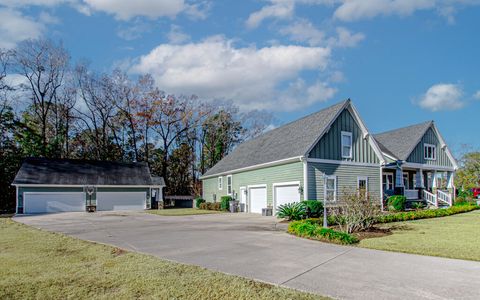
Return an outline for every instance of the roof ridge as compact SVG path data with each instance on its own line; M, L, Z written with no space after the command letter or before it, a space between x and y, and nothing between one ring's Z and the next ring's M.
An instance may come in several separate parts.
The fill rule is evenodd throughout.
M425 121L423 122L410 125L409 125L402 127L397 128L388 130L383 132L375 133L372 135L377 136L390 133L404 129L421 125L431 124L435 122L432 120L428 120L430 121Z

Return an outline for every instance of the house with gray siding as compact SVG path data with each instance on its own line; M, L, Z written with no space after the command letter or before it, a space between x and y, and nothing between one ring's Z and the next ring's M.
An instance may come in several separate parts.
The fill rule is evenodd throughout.
M65 159L27 158L23 163L12 184L16 187L16 214L52 213L56 212L77 211L81 212L90 211L142 210L151 207L155 202L162 201L162 190L165 185L163 178L159 177L152 177L146 163L134 163Z
M201 176L204 200L212 202L219 201L222 196L228 195L244 204L247 212L261 213L263 208L272 208L274 212L282 204L307 200L325 201L330 204L341 203L342 194L364 189L370 196L384 206L384 200L388 195L399 194L406 195L409 200L424 200L433 205L451 204L454 191L453 178L457 165L433 121L374 135L370 133L352 102L348 99L300 119L272 130L241 144L232 152Z

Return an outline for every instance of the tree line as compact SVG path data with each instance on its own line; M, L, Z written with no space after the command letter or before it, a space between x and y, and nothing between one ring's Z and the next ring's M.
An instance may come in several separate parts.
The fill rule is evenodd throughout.
M0 50L0 167L2 174L0 181L0 211L13 211L15 204L15 190L10 185L24 157L64 158L98 160L147 162L153 175L163 176L167 184L166 193L172 195L194 195L200 193L199 176L225 156L238 144L263 132L270 121L271 116L259 111L242 112L232 103L221 101L207 101L194 96L167 94L155 85L154 79L148 74L133 78L123 71L115 70L109 73L101 73L93 69L84 60L73 63L69 53L61 43L46 39L22 41L14 50Z

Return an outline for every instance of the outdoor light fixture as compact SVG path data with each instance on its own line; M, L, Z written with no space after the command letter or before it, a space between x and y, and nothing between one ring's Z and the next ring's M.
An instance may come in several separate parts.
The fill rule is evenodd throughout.
M304 186L299 185L299 186L298 190L299 194L303 195L303 190L304 192L303 187Z

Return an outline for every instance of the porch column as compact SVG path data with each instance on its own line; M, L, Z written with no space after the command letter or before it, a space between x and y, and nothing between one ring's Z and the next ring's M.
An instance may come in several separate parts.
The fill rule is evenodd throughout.
M437 191L437 185L438 187L437 180L438 182L437 177L437 171L435 170L431 173L432 179L432 193L436 195Z
M420 169L416 171L416 188L424 188L424 182L423 169Z
M403 181L403 171L401 166L399 165L398 164L396 169L395 176L395 185L394 194L397 195L400 193L397 191L402 190L401 195L404 195L405 193Z
M448 191L452 196L453 199L455 197L454 182L454 172L449 172L451 171L447 172L447 187Z

